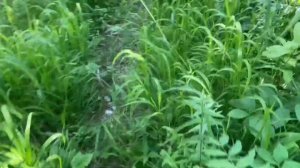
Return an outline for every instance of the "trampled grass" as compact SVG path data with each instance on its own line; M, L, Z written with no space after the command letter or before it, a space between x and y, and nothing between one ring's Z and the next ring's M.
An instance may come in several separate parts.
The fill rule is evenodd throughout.
M38 1L4 0L1 6L0 25L0 99L1 103L0 152L0 167L46 167L81 168L86 167L187 168L280 168L295 168L300 166L299 144L300 98L299 54L300 40L299 1L203 0L164 0L96 1ZM106 62L99 62L94 60L112 60L108 68ZM108 72L100 72L104 68ZM122 47L122 51L115 51Z

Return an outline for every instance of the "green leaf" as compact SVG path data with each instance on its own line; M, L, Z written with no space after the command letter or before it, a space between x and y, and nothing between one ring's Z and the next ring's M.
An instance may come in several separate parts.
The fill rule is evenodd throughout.
M293 161L291 160L287 160L287 162L286 160L282 166L282 168L299 168L300 167L300 163L298 162Z
M206 165L207 167L212 168L233 168L236 166L227 160L223 159L212 159L210 160L206 163Z
M292 132L284 132L286 133L281 133L280 136L280 140L282 144L288 144L293 143L299 141L300 141L300 133Z
M53 154L55 155L50 155L46 160L47 162L56 161L57 160L59 162L60 168L63 168L62 159L59 155Z
M283 46L291 52L295 51L299 46L300 45L296 42L292 41L287 41L289 42L286 42Z
M287 109L283 107L278 108L276 111L275 111L273 116L272 119L272 124L277 128L284 126L291 118L290 115L290 111Z
M270 85L268 86L260 86L258 87L259 91L259 95L260 97L258 98L262 98L266 104L267 105L271 106L278 105L278 98L277 100L278 95L276 89L275 91L276 86L272 85L270 87Z
M242 145L240 141L238 139L235 144L230 148L229 153L228 151L229 156L232 156L236 155L242 151Z
M172 167L177 168L176 162L170 155L166 150L162 150L160 153L161 157L162 155L163 160L162 167L168 166ZM192 157L192 160L198 160L194 157L198 155L195 155L190 157Z
M294 34L294 39L293 40L298 43L300 44L300 22L296 23L296 25L294 27L293 36Z
M72 168L86 168L90 163L92 159L93 155L94 154L87 153L89 154L83 154L80 152L78 152L71 161L71 164Z
M284 62L285 62L289 65L293 67L296 67L297 65L297 59L293 58L284 58Z
M228 144L229 140L229 136L227 134L223 133L219 140L219 141L222 146Z
M300 120L300 104L296 104L295 109L296 116L299 122Z
M47 139L43 144L41 148L41 151L43 151L48 147L49 147L51 143L60 138L63 137L63 134L59 133L55 133L53 134L48 138Z
M263 52L262 55L267 57L271 59L278 58L285 55L290 53L290 50L287 48L283 46L279 45L275 45L270 47L269 46L266 50L266 51Z
M247 97L239 99L233 99L229 101L231 102L229 102L233 107L247 111L252 112L250 111L255 111L256 107L256 103L254 99Z
M276 163L271 154L266 150L262 148L258 148L257 151L259 157L269 163L276 164Z
M282 71L283 73L283 78L286 84L289 84L293 79L293 71L288 70L284 70Z
M255 114L257 115L253 115L248 118L249 129L252 135L253 134L255 136L260 136L259 132L260 132L263 127L264 122L263 117L263 115L261 114Z
M205 151L204 149L204 153L209 156L216 156L214 157L221 156L227 156L227 153L221 150L217 149L206 149Z
M231 110L228 114L229 117L236 119L242 119L248 117L246 116L250 116L249 115L246 111L238 109L235 109Z
M256 155L255 149L251 149L253 150L250 150L248 154L244 157L238 160L237 165L238 168L244 168L249 166L252 165L253 161L254 163L255 153Z
M288 159L288 152L286 148L281 144L280 143L278 144L277 145L273 151L273 156L275 160L279 163L283 162L283 161Z

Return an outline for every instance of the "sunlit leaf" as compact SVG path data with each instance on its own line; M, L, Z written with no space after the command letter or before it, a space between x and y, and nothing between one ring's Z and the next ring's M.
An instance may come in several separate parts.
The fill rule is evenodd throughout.
M295 24L293 32L294 37L294 41L300 44L300 22L299 22Z
M285 70L281 71L283 72L283 78L286 84L289 84L293 79L293 72L289 70Z
M223 159L213 159L209 160L206 164L207 167L212 168L233 168L235 167L234 164L227 160Z
M222 135L219 140L219 141L221 145L225 145L228 144L229 140L229 136L228 135L224 133L223 135L222 133Z
M237 140L234 145L230 148L229 153L228 151L229 156L233 156L236 155L242 151L242 146L241 141Z
M255 149L251 149L253 150L250 150L246 156L238 160L237 165L238 168L246 168L248 166L252 165L253 161L254 163L255 153L256 155Z
M250 116L249 115L246 111L238 109L235 109L231 110L228 114L229 117L236 119L242 119L248 117L246 116Z
M300 163L295 161L289 160L288 160L284 162L281 168L299 168L300 167Z
M262 148L258 148L257 150L257 154L260 155L258 156L267 162L269 163L276 164L276 163L272 155L266 150Z
M266 51L263 52L262 55L267 57L271 59L278 58L287 54L291 52L286 48L283 46L279 45L275 45L270 47L269 46L266 50Z
M299 122L300 120L300 104L296 104L295 109L296 116Z
M283 162L284 160L288 159L288 152L286 148L281 144L279 142L279 145L278 143L273 151L273 156L275 160L279 163Z
M239 99L233 99L229 101L231 102L229 102L233 107L241 109L247 111L254 111L256 107L256 103L255 100L247 97Z
M83 154L80 152L78 152L73 158L71 161L71 164L72 168L86 168L90 163L92 159L93 155L94 154L87 153L89 154Z
M216 156L214 157L219 156L226 156L227 154L227 153L221 150L217 149L208 149L203 151L206 155L211 156Z
M276 128L284 126L291 118L290 115L290 111L287 109L282 107L277 109L276 110L272 118L272 122L273 124Z

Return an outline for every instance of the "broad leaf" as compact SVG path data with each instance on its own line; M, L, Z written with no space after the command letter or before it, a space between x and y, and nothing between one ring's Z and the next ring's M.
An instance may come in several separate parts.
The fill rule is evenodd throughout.
M229 153L228 151L229 156L232 156L236 155L242 151L242 145L240 141L238 139L235 144L230 148Z
M236 119L242 119L248 117L246 116L250 116L249 115L246 111L238 109L235 109L231 110L228 114L229 117Z
M293 72L289 70L285 70L281 71L283 72L283 78L285 83L288 84L293 80Z
M273 156L275 160L279 163L283 162L283 161L288 159L288 152L286 148L281 144L280 143L278 144L277 145L273 151Z
M262 114L258 114L256 115L250 116L248 119L248 125L250 129L249 129L251 133L255 136L260 136L259 134L261 130L262 128L263 130L263 122L264 124L263 116Z
M203 151L206 155L211 156L216 156L214 157L221 156L226 156L227 154L227 153L221 150L217 149L207 149Z
M288 109L281 107L282 108L278 108L274 113L273 118L272 116L272 121L273 125L277 128L284 126L291 118L290 117L290 111Z
M294 41L300 44L300 22L296 23L296 25L294 27L293 36L294 34Z
M269 46L266 50L266 51L263 52L262 55L267 57L271 59L278 58L285 55L290 53L290 50L287 48L283 46L279 45L275 45L270 47Z
M255 111L256 107L256 103L255 100L247 97L239 99L233 99L229 101L231 102L229 102L233 107L247 111L252 112L250 111Z
M219 141L221 145L225 145L228 144L229 138L229 136L228 135L224 133L220 138Z
M288 144L300 141L300 133L292 132L284 132L286 133L281 133L280 136L280 140L282 144Z
M296 116L299 122L300 120L300 104L298 104L295 106L295 110Z
M207 167L212 168L233 168L235 167L233 163L229 162L228 160L222 159L212 159L210 160L206 163L206 165Z
M254 163L255 153L256 153L254 149L252 149L246 156L238 160L237 165L238 168L245 168L251 165L252 165L253 161Z
M93 155L94 154L83 154L80 152L78 152L71 161L71 164L72 168L86 168L90 163L92 159Z
M267 105L272 106L278 105L278 96L277 92L273 87L267 86L260 86L258 87L259 91L259 96L264 100ZM274 87L276 87L275 85Z
M262 148L258 148L257 151L258 154L260 158L264 160L269 163L276 164L276 163L271 154L266 150Z
M289 42L286 42L283 46L291 52L295 51L299 46L300 45L296 42L292 41L287 41Z
M287 160L287 162L286 160L282 166L282 168L299 168L300 167L300 163L298 162L293 161L291 160Z
M289 66L296 67L297 65L297 59L293 58L286 58L288 57L284 58L284 62L286 62Z

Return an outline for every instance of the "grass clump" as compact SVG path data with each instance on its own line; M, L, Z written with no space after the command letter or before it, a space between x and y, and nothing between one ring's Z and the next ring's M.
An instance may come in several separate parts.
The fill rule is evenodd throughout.
M63 155L77 156L75 160L86 159L90 160L92 155L86 155L77 150L74 144L72 153L67 147L70 141L68 131L69 126L81 122L83 118L87 118L87 114L97 109L99 102L100 89L96 77L99 70L97 64L89 61L92 55L90 48L94 48L93 40L90 36L90 23L87 21L88 17L83 13L81 4L68 1L25 1L17 0L9 1L3 0L0 7L1 12L0 43L0 65L1 69L0 76L0 101L1 105L6 104L14 110L8 110L3 106L3 114L0 118L2 124L0 134L1 140L0 159L1 167L71 167L72 158L67 158ZM27 122L25 132L18 130L23 130L23 120L27 118ZM65 140L61 142L58 138L63 136L64 133ZM32 111L35 115L34 119L32 123ZM45 150L39 150L40 147L45 148ZM51 147L46 149L45 147L51 145ZM15 115L13 111L18 111ZM46 137L50 137L47 141Z
M2 8L7 12L6 18L9 22L2 28L1 59L1 79L2 83L1 87L2 103L11 103L21 108L25 111L33 110L52 115L54 120L49 117L48 125L58 119L65 124L67 118L78 114L87 106L93 97L90 92L79 92L80 88L88 88L94 85L90 81L97 69L96 64L88 64L88 57L89 32L88 23L83 20L79 3L75 10L76 14L69 10L65 2L59 1L48 3L45 7L30 3L24 4L27 8L38 8L39 12L31 11L21 16L17 11L17 4L26 2L13 1L11 7L9 3L4 3ZM22 28L15 24L13 20L9 21L10 17L17 19L27 20L29 26ZM4 33L6 29L13 30L13 34ZM69 111L72 111L72 116Z

